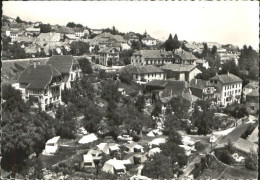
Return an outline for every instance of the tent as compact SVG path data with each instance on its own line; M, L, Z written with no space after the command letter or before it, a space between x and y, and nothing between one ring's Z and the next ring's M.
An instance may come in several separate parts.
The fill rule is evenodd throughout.
M57 137L52 137L54 138L50 139L46 142L45 149L45 153L48 154L52 154L56 153L59 147L58 142L60 138L60 136L55 136Z
M181 147L185 150L185 155L188 156L191 154L191 147L190 147L186 145L178 145Z
M119 145L114 143L99 143L101 144L97 145L98 149L100 150L106 154L110 154L111 152L118 151L120 150Z
M148 153L149 158L150 156L155 154L156 153L160 153L161 151L161 149L157 147L156 148L150 149Z
M130 176L129 180L152 180L152 179L145 176L137 175L135 175L131 177Z
M97 136L93 133L91 133L91 134L83 136L78 142L78 143L83 144L85 144L98 140Z
M96 161L94 160L99 161L102 157L102 151L100 150L90 149L87 154L93 155L92 156L93 160Z
M113 159L111 159L105 162L104 166L102 167L102 171L104 171L108 173L115 174L127 173L126 172L126 168L123 163L122 161L118 160L115 158Z
M158 146L163 143L166 143L166 139L164 138L158 138L154 139L150 142L148 144L150 147L154 145L154 146Z
M137 145L134 141L134 143L126 144L123 145L129 150L127 151L128 153L133 152L144 152L144 147L138 144Z
M154 137L158 135L162 135L162 132L158 129L157 129L150 131L147 135L147 136L152 137Z
M87 167L95 167L95 164L93 158L91 154L85 154L87 155L83 155L84 166Z

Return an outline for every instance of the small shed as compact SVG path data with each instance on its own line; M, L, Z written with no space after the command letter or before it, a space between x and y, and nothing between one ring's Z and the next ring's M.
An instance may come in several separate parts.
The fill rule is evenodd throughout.
M52 154L56 153L59 147L58 140L59 142L60 136L55 136L57 137L52 137L54 138L50 139L46 142L45 149L45 153L48 154Z

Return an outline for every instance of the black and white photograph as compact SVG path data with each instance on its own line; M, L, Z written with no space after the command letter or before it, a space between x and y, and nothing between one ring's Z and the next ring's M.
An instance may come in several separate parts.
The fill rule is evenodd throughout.
M188 180L197 179L258 179L259 121L259 1L2 1L1 50L1 145L0 160L1 164L0 179L65 180L106 179L133 180L174 179Z

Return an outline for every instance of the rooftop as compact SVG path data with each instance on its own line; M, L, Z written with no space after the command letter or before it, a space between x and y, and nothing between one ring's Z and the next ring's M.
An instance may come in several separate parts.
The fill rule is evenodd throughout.
M259 89L255 90L247 94L246 96L259 97L259 90L257 90Z
M231 83L242 82L242 79L237 76L230 73L226 74L224 74L213 76L215 77L210 78L210 80L215 80L219 81L223 84L227 84Z
M200 79L192 79L190 82L190 87L197 88L198 89L202 89L206 87L212 86L212 84L208 81Z
M174 54L175 57L178 57L182 59L183 60L196 60L197 59L192 53L185 51L181 49L177 49Z
M136 52L132 55L140 55L145 58L161 58L172 57L172 55L173 55L171 51L157 50L141 50Z
M169 70L177 72L189 72L196 68L196 65L179 64L178 64L168 64L161 67L161 69L165 70Z

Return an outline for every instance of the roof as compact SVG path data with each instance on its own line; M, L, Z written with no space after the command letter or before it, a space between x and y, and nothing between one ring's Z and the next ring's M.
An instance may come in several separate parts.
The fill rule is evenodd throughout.
M84 162L93 162L93 158L91 154L84 154L83 157Z
M102 53L109 53L112 49L116 49L118 51L115 47L105 47L103 48L99 51L97 52Z
M185 51L181 49L177 49L176 51L175 49L174 56L177 57L178 57L182 59L183 60L196 60L197 59L192 53Z
M54 55L50 57L50 58L46 63L46 64L50 64L56 68L57 70L63 74L66 74L70 72L73 64L79 64L77 60L75 60L75 58L71 55Z
M76 32L71 28L63 26L60 26L57 31L57 33L68 34L73 34Z
M246 96L257 97L259 97L259 90L257 90L259 89L255 90L247 94Z
M40 28L36 28L30 27L31 28L26 28L25 31L39 32L40 32Z
M25 53L29 54L33 54L37 53L38 49L37 51L37 47L33 46L29 47L25 47Z
M163 73L163 71L159 68L155 66L151 65L146 65L144 66L136 66L129 70L131 71L128 71L132 74L142 74L157 73Z
M161 94L160 93L161 98L170 97L172 97L181 96L188 87L188 83L186 81L182 81L177 80L173 81L168 81L167 87L163 90Z
M155 39L148 35L148 36L142 39L143 40L157 40Z
M16 40L22 42L33 42L37 39L34 37L20 36L19 36L18 36Z
M189 84L190 86L191 87L199 89L205 89L203 88L213 86L210 82L205 80L199 79L192 79Z
M230 73L226 74L224 74L213 76L215 77L210 78L210 80L215 80L219 81L223 84L227 84L231 83L242 82L242 79L237 76Z
M190 72L197 67L196 66L196 65L179 64L168 64L163 66L162 65L161 69L166 70L170 70L176 72Z
M60 33L50 32L48 33L42 33L37 37L36 42L36 43L49 42L56 42L60 41L61 37Z
M172 57L173 53L171 51L157 50L141 50L136 52L132 55L140 55L144 58L161 58Z
M166 86L168 83L168 81L164 80L155 80L151 81L147 83L146 82L146 86L154 86L159 87L157 86L162 87L166 87Z
M46 143L47 144L53 143L57 143L60 138L60 136L55 136L57 137L53 137L53 138L48 140Z
M60 72L52 66L50 65L36 65L35 69L34 66L35 65L30 65L22 72L18 80L18 84L19 83L29 84L27 86L28 89L45 89L46 87L51 81L53 77L61 76Z
M97 136L93 133L90 134L85 136L83 136L78 142L78 143L83 144L85 144L98 140Z
M257 151L258 146L254 143L248 140L247 140L240 138L234 143L234 147L244 152L249 153L251 152L252 149L254 152L258 152Z
M254 89L252 90L259 89L259 84L257 83L249 83L243 88Z

